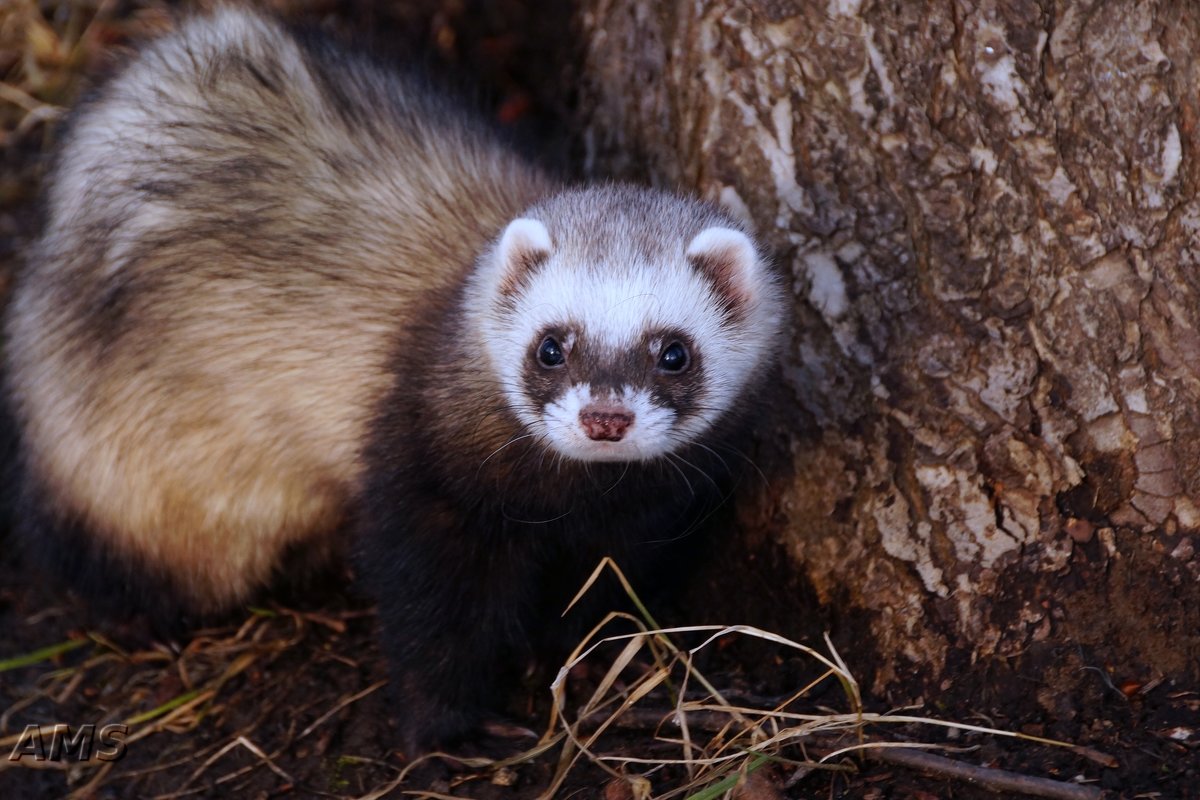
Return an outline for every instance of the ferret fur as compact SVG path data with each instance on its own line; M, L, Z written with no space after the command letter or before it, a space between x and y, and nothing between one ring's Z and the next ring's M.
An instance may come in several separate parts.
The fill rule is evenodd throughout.
M421 82L246 11L225 8L151 44L75 112L47 192L47 228L19 277L7 314L7 397L20 439L18 536L100 592L205 613L229 609L268 583L296 547L322 553L355 533L361 573L376 595L410 745L427 745L467 730L486 702L491 664L515 664L522 649L540 638L599 557L610 553L648 565L703 525L728 495L737 471L732 449L779 343L781 291L752 242L731 219L703 203L630 186L567 189L501 144L487 126L443 99ZM667 375L658 355L675 340L689 348L687 370ZM538 363L538 346L553 334L567 358L556 370ZM621 429L594 438L580 421L592 411Z

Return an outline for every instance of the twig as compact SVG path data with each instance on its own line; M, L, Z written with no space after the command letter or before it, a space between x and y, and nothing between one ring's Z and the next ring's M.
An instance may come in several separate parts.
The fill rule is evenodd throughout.
M867 757L887 763L916 769L933 775L958 779L991 791L1015 793L1054 800L1102 800L1104 793L1099 788L1029 776L1004 770L974 766L929 753L907 748L870 748L865 751Z
M299 734L293 742L303 739L324 723L331 717L344 708L370 694L387 684L388 680L381 680L361 691L349 697L345 698L307 727Z
M243 736L238 736L236 742L244 747L262 760L270 770L283 779L290 785L294 786L298 785L296 780L290 775L275 764L273 760L255 744Z
M677 713L674 708L648 708L632 707L623 710L611 723L612 727L624 730L645 731L658 731L665 725L674 726L672 719ZM729 726L729 713L705 710L690 710L686 712L686 723L692 728L709 733L720 732ZM609 719L611 712L605 708L587 715L579 721L582 730L587 731L593 730Z
M114 760L105 763L88 783L72 792L69 796L69 800L79 800L94 797L97 789L106 779L116 764Z
M1030 796L1050 798L1054 800L1098 800L1103 797L1103 792L1096 788L1025 775L1009 771L970 765L944 757L905 747L865 747L864 752L870 758L895 765L914 768L943 777L959 779L996 792L1019 792ZM670 709L629 708L615 722L615 726L625 729L657 730L675 713ZM727 716L719 712L693 712L688 712L688 724L695 728L708 731L721 729L727 722ZM605 721L602 712L581 720L586 729ZM807 738L814 742L830 738L813 732Z

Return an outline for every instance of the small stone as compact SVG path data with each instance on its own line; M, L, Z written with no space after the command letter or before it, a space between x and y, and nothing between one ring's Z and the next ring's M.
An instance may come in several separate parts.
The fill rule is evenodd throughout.
M512 787L516 785L518 778L517 772L510 768L505 767L497 770L493 774L490 781L493 785L505 787Z
M1089 542L1093 539L1095 532L1095 526L1090 522L1086 520L1075 518L1069 518L1066 524L1066 530L1070 537L1077 543L1083 544Z
M1170 554L1173 558L1184 561L1191 560L1195 553L1195 548L1191 538L1185 536L1179 542Z

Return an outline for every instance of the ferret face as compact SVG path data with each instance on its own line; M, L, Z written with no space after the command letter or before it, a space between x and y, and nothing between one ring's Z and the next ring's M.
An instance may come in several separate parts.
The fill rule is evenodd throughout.
M634 336L622 336L602 319L566 319L552 323L533 335L523 365L516 397L509 400L515 411L524 406L534 413L520 416L530 429L541 434L557 452L581 460L637 460L653 458L673 449L688 433L683 421L695 418L704 394L704 360L691 336L677 327L649 328Z
M710 226L691 237L645 238L645 230L604 231L581 238L580 232L554 230L538 219L522 218L510 223L494 250L482 303L487 309L480 322L492 365L510 408L530 434L562 456L581 461L643 461L663 456L694 441L731 408L748 380L780 346L778 292L748 237L732 227Z

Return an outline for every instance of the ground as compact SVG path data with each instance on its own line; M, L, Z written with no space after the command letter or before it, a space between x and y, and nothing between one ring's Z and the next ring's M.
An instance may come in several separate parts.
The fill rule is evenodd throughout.
M389 698L371 603L355 594L351 577L340 573L296 597L274 592L214 625L171 640L156 639L135 622L90 619L85 601L30 569L0 532L0 797L318 797L447 796L520 799L544 796L617 799L637 797L642 784L613 776L644 774L654 796L720 796L721 790L686 785L707 775L697 761L732 739L727 712L707 710L689 714L693 766L608 762L610 773L587 757L560 772L563 743L505 766L493 759L533 748L537 737L480 740L460 746L476 762L415 761L397 747L396 708ZM1114 686L1088 653L1041 649L994 668L989 697L963 696L951 681L919 708L892 710L886 698L862 697L863 713L895 712L1061 740L1075 749L936 725L871 724L864 739L955 747L937 752L961 762L1054 781L1047 796L1086 797L1088 788L1109 790L1109 797L1200 798L1200 694L1193 688L1152 682ZM699 654L698 667L729 704L750 708L784 707L801 718L777 719L792 736L787 747L756 744L769 760L731 747L730 782L755 768L733 795L742 798L979 798L1000 796L967 780L949 779L940 761L931 776L909 766L844 754L817 766L815 759L860 742L854 697L815 657L789 646L732 634ZM80 74L100 75L126 41L166 25L163 2L19 1L0 11L0 118L0 272L5 284L37 224L34 198L54 139L52 122L78 91ZM469 3L275 0L279 10L341 32L366 30L392 48L419 47L430 62L483 80L495 115L533 138L544 135L570 101L559 80L570 72L568 37L537 34L564 24L563 12L532 13L521 2ZM816 605L811 593L796 583L782 552L731 537L667 615L681 622L748 623L798 641L829 658L836 650L861 686L871 685L871 649L860 620ZM680 672L623 714L592 750L609 758L681 760L680 730L659 723L671 708L666 686L680 686ZM547 664L506 700L508 722L541 734L550 722L555 664ZM571 719L604 679L621 648L612 646L569 674L565 707ZM1044 675L1077 663L1095 679L1080 695L1034 704ZM84 739L74 739L65 758L43 761L53 723L97 727L85 760L79 758ZM642 651L605 695L633 692L656 673ZM709 697L693 679L687 698ZM594 717L579 728L587 736L597 727ZM974 775L997 786L995 771ZM698 644L696 633L677 640Z
M401 772L413 762L397 747L396 717L404 711L391 705L371 607L336 577L289 607L274 601L231 615L227 623L189 634L176 641L155 641L134 625L78 626L87 609L79 599L24 574L16 560L6 556L0 572L0 749L21 759L0 764L0 794L5 797L377 797L382 792L518 800L542 796L555 779L561 742L542 756L505 767L484 759L477 767L441 760L418 765L398 787ZM1075 741L1092 747L1076 751L921 725L869 726L868 739L934 743L967 750L949 754L959 760L1067 782L1078 775L1111 787L1126 797L1183 797L1199 775L1195 757L1154 732L1195 724L1200 698L1153 703L1096 703L1108 713L1076 728ZM858 743L855 729L837 721L851 706L837 681L827 677L786 709L816 718L804 747L787 747L738 798L987 798L997 794L906 768L842 756L817 769L815 756ZM743 640L708 652L700 668L727 700L739 706L771 707L825 673L813 658L767 643ZM649 694L594 750L610 758L679 759L678 732L656 727L669 706L664 692ZM1019 698L996 695L983 710L965 716L951 703L903 712L1052 736L1042 721L1007 718L1004 707L1020 705ZM76 750L60 761L39 760L38 742L20 738L30 723L43 725L42 752L51 748L48 724L96 725L90 758L80 761ZM506 715L510 724L541 733L549 720L551 698L544 669L511 696ZM584 758L569 771L553 797L633 798L626 786ZM479 740L454 751L495 760L534 747L533 737ZM568 712L585 702L614 654L609 652L569 681ZM678 789L688 781L682 768L628 765L626 775L646 772L656 797ZM104 725L124 724L124 755L105 761ZM713 736L712 713L698 712L691 721L698 746ZM14 657L57 646L66 652L10 669ZM695 590L695 596L732 597L735 587L718 583ZM781 563L761 569L780 591L788 587ZM641 659L622 675L627 689L648 666ZM886 710L868 697L865 710ZM828 653L818 635L809 643ZM746 613L735 600L728 613Z

